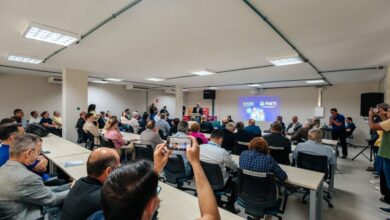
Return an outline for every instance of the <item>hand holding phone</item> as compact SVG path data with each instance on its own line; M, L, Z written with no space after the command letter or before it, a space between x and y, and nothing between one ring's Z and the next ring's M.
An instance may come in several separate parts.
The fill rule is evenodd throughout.
M180 151L186 151L186 149L192 145L192 139L187 137L172 137L172 136L167 138L167 146L169 150Z

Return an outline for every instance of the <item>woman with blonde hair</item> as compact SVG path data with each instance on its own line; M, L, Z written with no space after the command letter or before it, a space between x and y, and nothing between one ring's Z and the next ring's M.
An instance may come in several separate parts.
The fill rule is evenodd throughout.
M112 140L113 143L116 149L119 149L125 145L126 145L130 142L126 141L120 132L118 126L118 121L116 116L112 116L112 118L108 120L104 128L105 132L104 137L108 139Z
M248 148L250 150L243 151L240 156L239 165L240 168L256 172L267 172L274 173L276 178L284 182L287 178L287 174L282 170L278 164L272 157L269 153L270 152L268 144L264 138L260 137L256 137L250 141Z

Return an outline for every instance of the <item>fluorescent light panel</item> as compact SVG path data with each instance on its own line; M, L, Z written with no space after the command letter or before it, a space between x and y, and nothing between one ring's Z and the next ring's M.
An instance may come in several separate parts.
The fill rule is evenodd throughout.
M217 88L219 87L208 87L208 89L215 90L219 89Z
M203 76L215 74L215 71L213 71L208 69L205 69L197 71L192 71L191 73L196 75Z
M288 56L285 56L272 58L268 58L269 61L276 66L280 66L296 64L303 63L303 62L302 58L298 55L292 55Z
M96 83L105 84L109 83L107 81L99 80L95 80L91 82Z
M325 81L321 79L317 80L310 80L304 81L308 84L315 84L324 83Z
M123 81L123 79L111 78L107 78L104 80L115 82L119 82Z
M146 80L158 82L160 81L164 81L165 79L154 77L150 77L152 78L147 78Z
M37 40L60 45L64 46L68 46L74 43L80 39L80 35L77 34L52 27L40 24L33 22L31 22L28 26L23 35L25 38Z
M249 84L246 86L253 87L261 87L264 85L257 83L255 84Z
M32 57L24 55L15 54L11 54L7 56L7 59L10 61L21 62L35 64L39 64L43 62L43 60L42 58Z

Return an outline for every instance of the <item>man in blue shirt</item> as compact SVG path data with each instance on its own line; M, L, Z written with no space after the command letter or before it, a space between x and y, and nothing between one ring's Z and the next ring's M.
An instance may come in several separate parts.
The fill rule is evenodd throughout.
M356 128L355 124L353 123L353 119L351 117L347 117L346 120L346 127L347 137L351 137L353 133Z
M257 137L261 136L261 131L260 127L255 125L255 121L254 119L250 119L248 122L248 126L245 127L245 130L252 134L253 136Z
M346 158L348 154L347 148L346 137L345 117L343 115L339 114L336 108L332 108L330 111L331 115L329 119L329 125L332 126L332 139L335 140L339 140L340 143L342 147L342 154L343 154L342 158Z

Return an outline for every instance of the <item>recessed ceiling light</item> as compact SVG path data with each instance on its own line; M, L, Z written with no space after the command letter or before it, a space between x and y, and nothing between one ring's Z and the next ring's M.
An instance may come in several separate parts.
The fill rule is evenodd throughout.
M296 55L285 56L272 58L268 58L269 61L276 66L280 66L296 64L303 63L303 60L300 56L296 54Z
M264 85L257 83L253 84L249 84L246 86L253 87L261 87Z
M9 54L7 57L8 60L10 61L21 62L35 64L39 64L43 62L43 59L41 58L33 57L24 55L16 54Z
M66 31L56 28L45 25L40 24L33 22L31 22L26 29L23 34L24 37L29 39L33 39L50 43L52 43L64 46L68 46L77 41L80 40L80 35L78 34Z
M184 92L188 91L189 90L185 88L181 90L183 91Z
M308 84L315 84L324 83L325 81L321 79L317 80L310 80L304 81Z
M119 82L123 81L123 79L111 78L107 78L104 80L115 82Z
M109 82L102 80L95 80L91 82L95 83L106 84Z
M146 80L158 82L160 81L164 81L166 80L162 78L150 77L152 78L147 78Z
M215 90L219 89L217 88L219 87L208 87L208 89Z
M215 71L212 71L208 69L205 69L197 71L192 71L191 73L196 75L203 76L215 74Z

